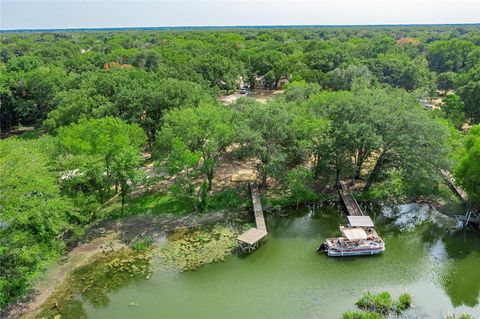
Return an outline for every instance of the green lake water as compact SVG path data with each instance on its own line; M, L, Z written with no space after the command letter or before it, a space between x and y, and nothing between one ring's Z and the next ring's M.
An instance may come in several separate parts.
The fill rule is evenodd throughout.
M93 304L81 295L75 298L68 314L64 314L62 318L75 318L77 314L83 313L89 318L325 318L339 318L344 311L355 309L354 303L366 291L376 292L389 291L395 297L404 292L412 294L415 307L406 313L406 318L441 318L450 313L468 313L480 319L480 232L463 232L452 233L431 222L425 222L415 228L411 219L405 220L405 216L413 216L413 220L434 218L426 206L408 205L402 207L410 212L400 218L374 216L378 231L386 243L386 251L384 255L353 258L329 258L315 250L325 238L339 235L338 226L347 220L340 207L331 206L311 212L305 209L289 212L288 217L268 216L267 225L269 233L268 241L248 257L230 256L223 262L208 265L197 270L180 273L166 272L156 272L148 279L141 278L127 281L113 291L109 291L100 303Z

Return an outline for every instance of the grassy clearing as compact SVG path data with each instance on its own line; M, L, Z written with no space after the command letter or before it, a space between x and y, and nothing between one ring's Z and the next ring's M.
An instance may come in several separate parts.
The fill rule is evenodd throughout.
M105 218L120 218L142 214L146 214L161 215L166 214L185 215L191 213L192 209L190 205L177 199L170 194L161 192L159 193L148 193L140 195L140 196L128 199L122 212L121 201L118 199L114 201L110 204L102 208L99 216Z
M146 193L136 197L128 199L122 212L120 199L115 200L101 209L98 216L101 218L121 218L143 214L162 215L167 214L180 215L180 216L194 213L192 205L188 202L178 198L170 193L164 192ZM227 209L235 209L249 204L251 202L245 198L235 189L226 189L215 194L210 197L208 203L208 208L206 212Z

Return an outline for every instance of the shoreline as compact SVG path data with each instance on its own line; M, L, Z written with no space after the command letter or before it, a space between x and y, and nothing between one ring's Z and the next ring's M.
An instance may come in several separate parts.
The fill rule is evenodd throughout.
M18 302L5 309L3 314L12 319L25 318L35 318L42 306L62 284L74 270L91 263L103 254L117 251L127 247L131 244L146 238L152 238L156 241L161 241L171 232L181 229L193 229L197 227L215 224L231 224L235 222L245 222L248 218L248 208L242 207L234 210L225 209L211 212L201 215L197 215L193 213L184 215L167 214L159 216L150 214L141 214L118 219L107 219L98 221L89 226L83 239L72 249L68 253L61 257L60 261L47 270L47 274L35 284L30 293ZM289 208L314 207L320 203L343 205L339 197L329 194L329 198L310 202L303 202L298 204L269 202L264 208L267 213L280 216L285 216L282 211ZM415 200L383 203L369 200L360 200L360 202L376 205L400 205L408 203L425 204L433 208L446 217L452 217L438 211L444 205L437 201L419 198Z
M145 238L152 238L157 241L162 239L171 232L180 229L188 229L215 224L227 224L232 221L233 213L238 219L247 217L246 210L230 211L222 210L200 215L189 214L184 216L172 215L157 216L151 215L136 215L119 220L109 219L92 224L87 231L84 239L47 270L45 276L36 282L30 293L16 303L5 309L1 314L13 319L22 318L35 318L43 305L65 281L74 270L91 263L99 257L111 252L115 252L127 247L131 244Z

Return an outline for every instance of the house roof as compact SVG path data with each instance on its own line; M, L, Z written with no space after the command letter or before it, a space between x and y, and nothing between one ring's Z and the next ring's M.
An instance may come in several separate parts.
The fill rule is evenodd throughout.
M347 216L349 223L351 227L374 227L374 223L373 222L369 216Z

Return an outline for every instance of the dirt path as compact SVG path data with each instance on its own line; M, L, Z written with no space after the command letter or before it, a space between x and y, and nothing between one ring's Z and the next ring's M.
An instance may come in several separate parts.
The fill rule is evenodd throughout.
M270 90L260 89L256 89L246 94L234 93L230 95L227 95L219 97L219 101L224 104L227 105L231 104L241 97L247 97L254 98L256 101L264 104L268 102L268 100L275 96L275 95L282 94L285 92L282 90Z

